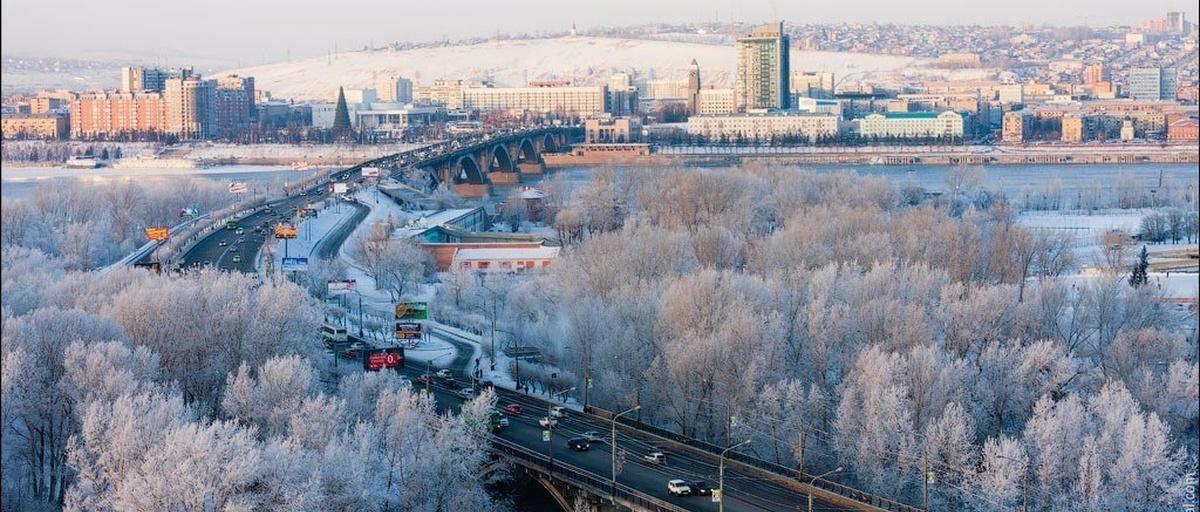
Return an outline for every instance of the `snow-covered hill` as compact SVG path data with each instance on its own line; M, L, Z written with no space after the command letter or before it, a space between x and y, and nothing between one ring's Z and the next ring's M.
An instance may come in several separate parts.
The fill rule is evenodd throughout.
M498 85L521 85L527 80L554 79L575 79L582 82L601 83L613 71L628 71L636 77L677 78L694 58L700 64L704 85L729 86L736 67L736 55L733 45L714 45L684 42L590 37L563 37L547 39L489 41L481 44L395 51L389 50L362 51L230 70L224 73L255 77L257 88L270 91L276 97L319 100L331 97L339 85L349 88L373 87L376 75L399 74L420 83L429 83L439 78L491 79ZM847 74L886 76L924 63L911 57L882 55L792 51L792 70L834 71L839 77Z

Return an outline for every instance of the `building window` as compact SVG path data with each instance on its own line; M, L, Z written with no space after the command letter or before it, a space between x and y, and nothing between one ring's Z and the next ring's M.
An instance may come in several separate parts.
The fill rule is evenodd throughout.
M481 270L485 270L489 268L490 264L490 262L486 261L479 261L478 264L477 268Z
M470 269L471 267L471 262L467 261L463 261L465 262L461 262L461 268L464 269Z

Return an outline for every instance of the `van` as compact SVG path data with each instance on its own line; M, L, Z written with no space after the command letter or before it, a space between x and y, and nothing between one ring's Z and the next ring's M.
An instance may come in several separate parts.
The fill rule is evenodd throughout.
M327 344L334 343L345 343L348 339L348 332L346 328L342 326L325 323L321 328L321 334L323 339Z

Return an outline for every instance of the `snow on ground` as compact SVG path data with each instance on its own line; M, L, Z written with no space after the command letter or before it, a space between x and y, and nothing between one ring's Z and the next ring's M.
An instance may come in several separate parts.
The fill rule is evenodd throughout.
M1141 223L1142 218L1154 211L1149 209L1129 209L1094 212L1086 211L1058 211L1046 212L1038 211L1022 212L1017 220L1018 224L1030 228L1060 230L1076 230L1098 235L1110 230L1120 230L1130 234L1136 233Z
M288 257L307 257L311 261L316 258L312 253L321 240L339 225L349 220L355 212L353 208L338 201L335 205L331 202L316 203L322 205L316 218L308 218L296 224L298 237L287 241L270 238L263 249L272 251L274 269L281 272L285 249Z
M338 54L329 61L327 56L242 68L221 73L255 77L257 87L271 91L274 97L315 100L332 100L339 86L350 88L374 88L376 75L397 74L426 84L440 78L489 79L502 86L520 86L528 80L557 79L592 80L598 85L615 69L636 72L636 78L680 78L693 58L700 64L704 86L730 86L736 67L736 52L734 46L637 39L591 37L562 37L543 39L487 41L481 44L404 50L357 51ZM869 54L792 51L791 70L833 71L836 76L857 76L885 75L910 70L925 62L911 57Z
M411 150L421 146L417 144L389 144L367 145L331 144L234 144L212 143L188 143L167 147L164 152L172 157L199 160L229 158L274 158L302 160L338 157L343 159L360 161Z
M76 178L81 177L104 178L114 178L152 176L184 176L278 172L285 169L278 166L228 165L202 168L116 168L108 167L93 169L71 169L59 167L16 167L4 166L0 171L0 178L5 182L25 182L57 178ZM297 179L305 177L309 174L296 172Z
M1148 277L1148 285L1159 291L1164 299L1195 299L1200 296L1200 275L1194 272L1149 272ZM1103 274L1076 274L1059 277L1060 281L1069 284L1085 284L1100 278Z

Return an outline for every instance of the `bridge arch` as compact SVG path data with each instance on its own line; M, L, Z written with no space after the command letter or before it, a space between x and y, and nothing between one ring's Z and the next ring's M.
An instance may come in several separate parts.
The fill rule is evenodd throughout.
M559 149L557 140L555 138L552 133L546 133L543 137L543 150L549 152L555 152Z
M453 181L456 183L466 183L481 184L485 183L483 174L476 160L469 155L462 155L456 159L452 167L453 173Z
M540 161L538 152L532 140L528 138L524 138L519 142L517 154L518 163L535 163Z
M511 157L507 148L502 144L497 144L491 148L487 167L489 172L515 172L517 168Z

